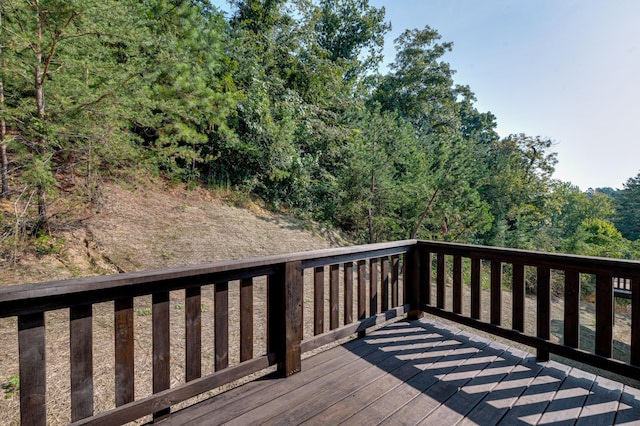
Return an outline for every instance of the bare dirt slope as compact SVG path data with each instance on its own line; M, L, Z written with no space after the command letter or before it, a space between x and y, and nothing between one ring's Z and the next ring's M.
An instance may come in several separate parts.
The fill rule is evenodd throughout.
M271 213L252 205L250 210L229 206L222 200L201 189L190 190L173 186L124 189L121 185L109 184L104 187L99 208L80 224L57 234L64 243L59 253L36 257L25 257L15 266L5 268L0 277L0 286L85 276L170 267L318 249L351 244L337 233L307 222Z

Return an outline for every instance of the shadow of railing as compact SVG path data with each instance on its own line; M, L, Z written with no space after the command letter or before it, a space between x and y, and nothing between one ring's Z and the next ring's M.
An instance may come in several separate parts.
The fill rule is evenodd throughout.
M538 363L533 356L520 350L439 324L422 321L396 323L386 328L385 332L375 333L365 338L364 344L375 349L363 358L397 379L395 389L380 389L377 382L371 382L341 403L353 404L359 393L367 393L366 386L375 386L382 395L366 408L360 406L349 422L357 422L377 414L379 419L401 418L403 423L454 424L459 421L477 424L514 424L574 423L577 418L592 424L611 424L615 422L637 421L640 414L640 401L636 395L624 391L624 386L595 375L551 361ZM405 398L398 404L398 391ZM340 412L340 408L334 405L331 411Z

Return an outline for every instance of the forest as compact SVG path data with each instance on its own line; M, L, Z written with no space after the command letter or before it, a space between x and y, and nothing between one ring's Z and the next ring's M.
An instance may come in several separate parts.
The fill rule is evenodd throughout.
M395 41L395 53L386 72L381 70L384 36L391 28L383 9L370 6L368 0L231 0L231 13L225 14L204 0L3 0L0 4L0 144L3 206L0 212L0 252L50 234L67 218L64 206L70 195L90 206L99 202L102 183L132 172L259 197L272 209L339 228L357 242L375 242L411 238L431 239L587 255L640 259L640 173L626 182L621 189L599 188L582 191L575 185L552 178L557 160L552 141L535 135L515 134L502 138L496 133L496 117L490 112L477 111L472 88L453 83L454 71L443 58L454 46L431 27L407 29Z

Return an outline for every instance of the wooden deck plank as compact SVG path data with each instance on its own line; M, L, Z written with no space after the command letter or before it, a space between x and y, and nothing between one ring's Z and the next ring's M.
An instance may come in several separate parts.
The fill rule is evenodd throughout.
M588 426L610 425L614 423L624 385L599 376L596 379L590 395L581 411L578 419L575 425L590 425Z
M372 339L392 338L398 327L390 327L385 329L374 332L362 339L351 341L343 345L321 353L303 361L303 372L291 376L286 379L273 379L253 382L200 403L194 406L176 413L162 423L164 425L175 425L220 424L233 419L253 409L261 407L275 399L305 385L313 382L339 369L349 370L354 362L361 363L366 367L370 361L377 361L372 355L376 351L376 347L367 343ZM210 412L215 412L215 416L211 417Z
M229 412L223 417L218 414L224 409L233 411L228 407L237 404L241 407L237 411L241 414L247 410L267 403L271 400L289 391L292 387L301 386L325 375L336 369L355 361L373 351L373 348L360 344L350 350L339 347L331 351L327 351L318 355L331 354L320 362L314 359L312 365L309 360L303 360L304 377L300 374L294 375L286 379L275 375L271 375L259 380L251 382L173 414L170 418L164 421L161 425L174 425L199 424L204 419L210 419L210 413L214 411L219 422L233 418L233 413Z
M523 360L520 364L516 365L509 375L497 384L466 416L460 423L460 425L480 425L497 424L515 403L520 396L526 391L531 383L545 367L541 364L536 362L534 358L529 356Z
M548 361L545 365L544 369L531 383L524 393L520 396L512 407L505 415L499 423L501 425L528 424L536 424L565 380L571 368L553 361Z
M394 412L389 413L388 417L379 424L392 425L396 423L396 417L402 418L403 423L410 424L416 424L440 406L441 403L447 400L456 392L458 388L469 380L469 365L472 365L474 359L484 356L482 351L488 344L488 340L475 341L468 339L455 353L429 366L421 376L427 385L416 389L420 390L415 396L407 401L398 401L399 408Z
M616 425L630 424L634 422L638 422L640 418L640 390L625 386L624 391L621 396L620 403L615 421Z
M394 394L396 389L406 382L410 382L415 376L423 372L423 369L417 368L413 363L418 362L426 362L427 358L431 360L433 364L457 349L460 346L450 347L452 341L445 339L438 333L423 334L424 339L411 345L409 353L399 356L407 358L407 362L396 370L390 372L374 382L368 384L352 394L344 396L339 402L331 406L326 406L314 416L302 423L307 424L336 424L348 419L350 424L369 424L390 412L384 408L370 417L369 414L381 407L380 400L386 398L390 403L389 407L397 408L397 401ZM349 418L355 414L356 418ZM352 409L357 406L357 410Z
M568 425L573 425L578 417L594 383L596 375L573 368L567 377L542 416L540 420L540 424Z
M420 424L441 426L451 424L572 424L579 418L578 424L632 424L640 421L640 391L552 361L540 363L530 354L424 318L418 321L398 321L367 335L304 360L302 371L285 379L274 375L246 384L173 414L162 425L184 425L304 424L308 425L325 424Z
M306 417L310 417L318 410L337 401L336 399L343 395L353 393L360 388L384 375L386 371L392 371L403 365L405 361L396 356L397 352L380 350L375 339L371 339L376 350L366 357L352 363L346 368L339 369L316 380L313 386L295 389L271 401L269 405L258 407L230 421L228 425L265 424L270 424L269 420L276 418L273 423L286 424L297 423ZM385 340L399 347L401 352L405 349L410 350L410 343L405 346L397 344L401 342L402 336L394 336Z
M527 354L521 351L510 352L507 346L492 342L487 349L483 351L485 357L494 352L489 363L475 365L478 369L477 374L467 383L460 387L456 393L445 403L441 405L420 423L423 424L454 424L464 419L465 415L475 407L499 382L516 368Z

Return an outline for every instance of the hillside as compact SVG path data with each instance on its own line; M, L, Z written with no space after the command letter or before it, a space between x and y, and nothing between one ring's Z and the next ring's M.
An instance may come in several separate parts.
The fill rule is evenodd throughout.
M229 206L220 198L203 189L188 190L181 186L173 186L157 182L153 186L128 188L112 183L104 186L98 208L86 219L78 218L76 225L55 233L61 249L56 254L22 256L17 265L6 267L0 275L0 286L94 275L170 267L325 248L351 244L338 234L311 223L267 212L252 203L250 210Z

